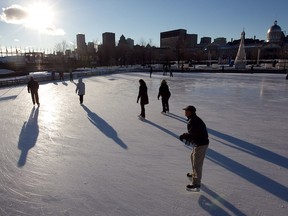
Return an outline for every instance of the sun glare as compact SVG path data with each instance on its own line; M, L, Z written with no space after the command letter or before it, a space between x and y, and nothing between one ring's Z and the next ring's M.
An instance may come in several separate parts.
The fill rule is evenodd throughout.
M40 31L44 31L53 26L54 13L53 12L52 8L48 5L44 3L36 3L29 7L29 16L28 16L26 24L30 27L36 29Z

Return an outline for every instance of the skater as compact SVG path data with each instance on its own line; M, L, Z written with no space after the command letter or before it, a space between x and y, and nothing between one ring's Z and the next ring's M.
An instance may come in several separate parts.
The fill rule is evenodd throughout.
M53 82L55 79L55 71L52 71L51 74Z
M161 95L162 107L162 112L160 113L165 114L167 112L169 112L169 102L168 102L171 95L170 90L169 92L169 88L167 84L166 80L162 80L161 84L159 88L159 92L157 97L159 101L159 99Z
M190 105L183 109L185 111L185 115L188 119L187 127L188 133L184 133L179 137L181 141L185 141L193 145L193 149L191 153L192 173L187 173L187 177L191 180L191 184L186 185L186 190L191 191L199 191L201 186L202 170L203 164L206 152L209 142L207 130L205 123L196 114L196 108Z
M170 77L173 77L173 73L171 69L171 65L169 65L169 69Z
M151 65L150 68L150 79L152 77L153 69Z
M66 81L64 79L64 72L60 71L62 72L59 72L59 77L60 81L64 81L62 82Z
M71 82L75 81L73 79L73 72L71 70L69 74L70 76L70 82Z
M85 94L85 84L82 80L82 78L80 78L76 86L77 86L75 91L76 93L78 92L80 104L83 104L83 98Z
M38 91L39 87L39 85L38 81L37 81L32 77L31 76L30 80L27 85L28 93L31 93L31 97L32 99L33 105L35 105L35 101L39 107L40 106L39 99Z
M145 118L145 104L146 106L149 102L147 90L147 87L145 81L142 79L140 79L139 82L140 86L139 87L139 91L137 99L137 103L138 103L140 98L141 113L138 117L142 120L146 119Z

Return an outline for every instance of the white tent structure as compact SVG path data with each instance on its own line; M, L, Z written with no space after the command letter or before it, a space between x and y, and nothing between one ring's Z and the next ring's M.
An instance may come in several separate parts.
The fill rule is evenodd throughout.
M247 64L246 57L245 48L244 44L245 34L244 29L241 34L241 39L239 47L235 60L235 69L245 69L246 67L246 62Z

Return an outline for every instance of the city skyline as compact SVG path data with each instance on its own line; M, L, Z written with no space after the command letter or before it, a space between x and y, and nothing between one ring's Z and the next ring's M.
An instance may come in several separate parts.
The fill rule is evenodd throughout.
M214 38L223 37L227 39L227 41L240 39L241 33L244 29L246 33L246 38L251 38L255 37L261 40L266 40L267 30L274 24L275 19L285 34L288 27L288 15L285 11L286 0L277 0L272 3L265 1L253 2L245 0L240 2L224 0L221 3L210 0L203 2L193 0L171 1L159 0L153 1L149 0L135 3L135 1L129 0L125 0L121 1L113 0L102 1L98 0L92 1L60 0L56 2L49 0L2 0L0 4L1 8L0 37L0 47L21 47L21 49L35 48L48 49L54 49L56 44L65 41L72 47L76 47L76 34L85 34L86 42L94 41L98 43L102 43L102 34L105 32L111 32L115 33L117 43L121 35L134 40L135 44L144 44L151 43L152 46L160 47L160 33L176 29L186 29L188 34L198 34L198 44L201 37L211 37L213 42Z

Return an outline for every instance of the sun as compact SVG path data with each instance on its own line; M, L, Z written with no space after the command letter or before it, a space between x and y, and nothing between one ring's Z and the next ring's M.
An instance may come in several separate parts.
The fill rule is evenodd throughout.
M50 28L53 27L54 13L50 5L47 4L42 2L38 2L40 3L35 3L28 8L28 14L29 14L26 21L26 25L31 28L35 29L41 32L41 31L45 31Z

